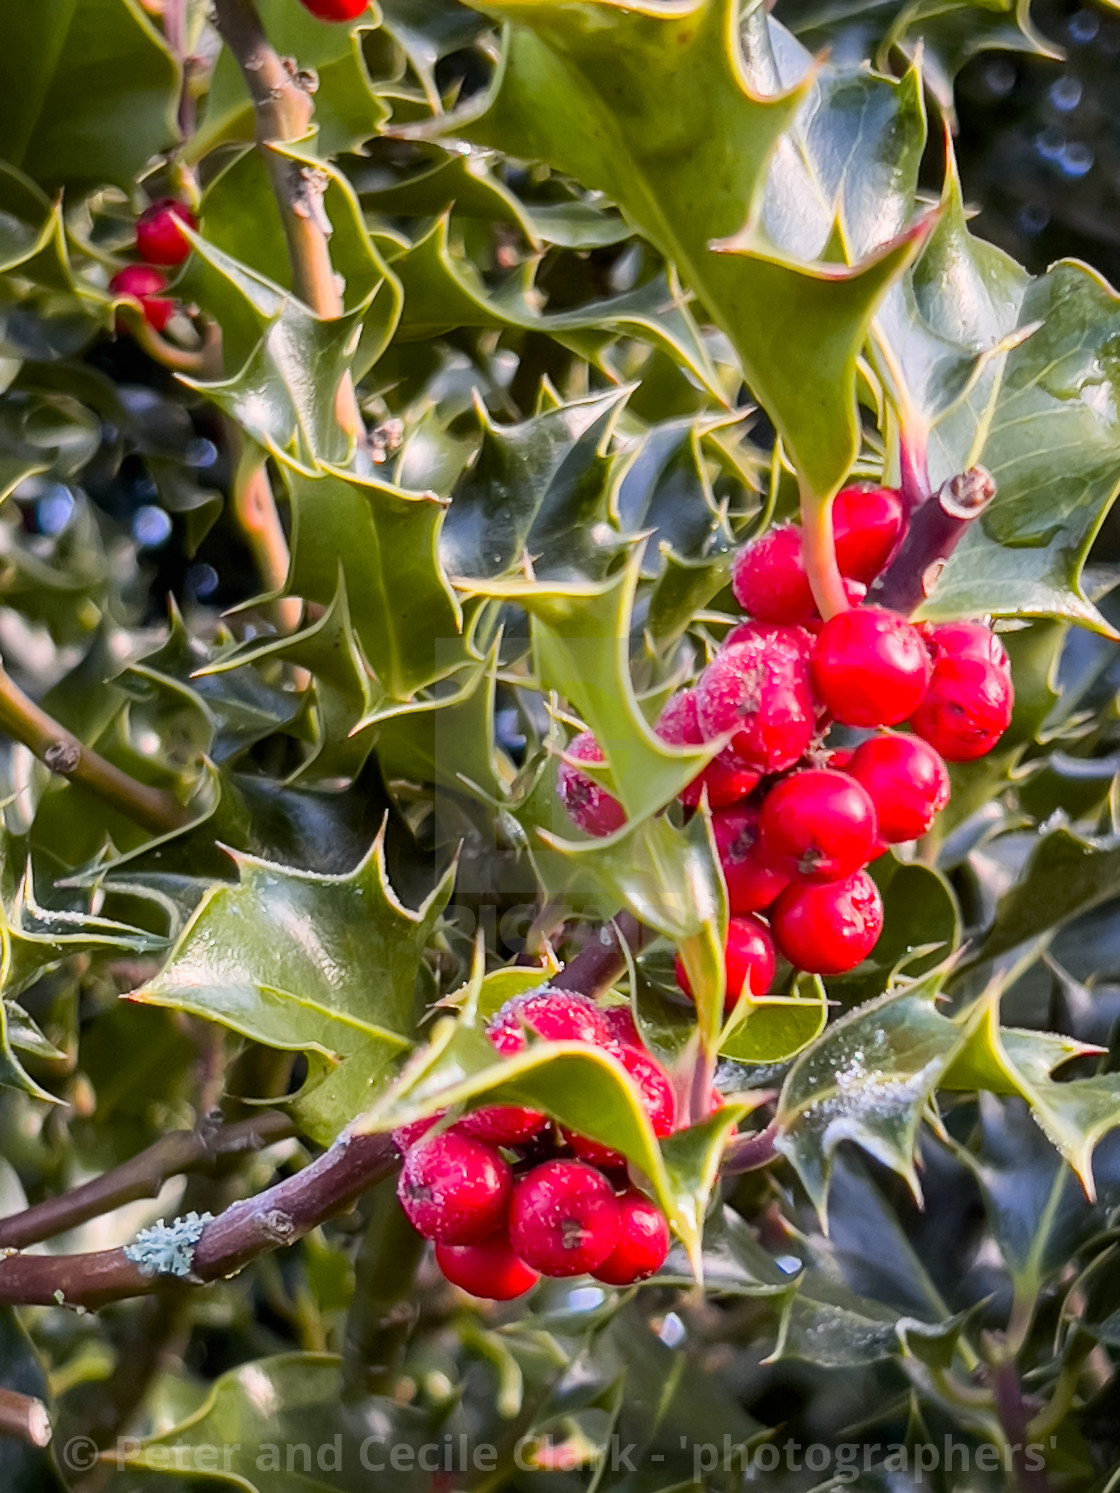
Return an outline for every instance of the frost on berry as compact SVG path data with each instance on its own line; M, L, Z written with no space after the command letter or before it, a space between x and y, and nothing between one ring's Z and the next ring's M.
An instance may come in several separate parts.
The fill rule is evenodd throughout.
M1010 724L1014 700L1013 688L1009 673L993 664L974 657L957 656L939 659L927 694L910 721L910 726L948 761L971 761L989 752Z
M511 1053L523 1050L526 1044L525 1029L530 1029L543 1040L584 1042L593 1045L608 1046L610 1035L602 1014L592 1001L580 994L559 990L542 989L525 993L506 1002L490 1021L487 1033L501 1053Z
M705 791L710 808L717 808L737 802L748 795L760 781L759 773L741 762L728 750L717 755L697 777L693 779L679 795L681 802L688 807L696 807ZM699 746L705 741L698 722L695 690L686 690L678 693L665 706L655 726L656 733L669 744Z
M771 924L778 949L798 969L822 975L838 975L856 967L871 952L883 927L883 906L877 886L864 870L843 880L819 885L794 883L777 900L771 914Z
M584 1274L598 1267L612 1253L619 1239L620 1211L612 1187L603 1174L583 1161L553 1160L540 1165L518 1179L514 1189L509 1218L510 1243L518 1256L533 1268L546 1275L558 1278Z
M709 741L731 733L730 748L743 764L760 772L776 772L793 765L806 751L814 735L816 718L808 661L811 640L803 629L771 626L767 624L745 624L738 627L700 677L696 689L698 721L702 732Z
M847 770L866 790L875 806L880 838L889 844L918 839L929 831L937 815L947 804L950 794L950 781L944 760L931 745L919 738L894 734L882 734L865 742L853 753Z
M398 1196L407 1218L424 1237L448 1244L477 1243L491 1235L504 1222L512 1184L511 1170L497 1150L467 1136L448 1131L413 1145L407 1152L398 1178Z
M821 629L812 657L812 677L816 690L835 719L850 726L878 726L898 724L909 717L923 700L933 671L925 641L916 628L897 615L879 607L860 607L833 616Z
M875 807L865 788L848 774L828 767L797 772L775 785L764 800L759 815L761 850L767 862L788 875L816 883L840 879L863 867L871 857L878 836Z
M614 1250L592 1273L596 1279L608 1284L622 1287L650 1277L663 1265L669 1251L670 1235L667 1220L656 1204L636 1190L630 1190L619 1198L620 1223L619 1238Z
M603 837L613 834L625 824L626 816L621 804L597 781L581 771L569 761L562 760L557 773L557 792L563 806L576 826L589 835ZM601 748L590 731L576 736L567 747L566 756L580 761L599 764L606 760Z

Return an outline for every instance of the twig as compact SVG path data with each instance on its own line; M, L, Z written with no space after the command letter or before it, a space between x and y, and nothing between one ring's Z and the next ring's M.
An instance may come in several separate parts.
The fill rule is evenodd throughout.
M245 449L238 459L232 486L232 494L234 511L251 549L264 586L269 593L280 593L287 581L290 559L289 547L280 519L263 456ZM300 598L277 596L271 606L278 626L283 633L294 632L299 625L302 609Z
M191 819L187 810L171 792L141 783L87 747L23 693L4 669L0 666L0 728L25 746L53 772L80 785L111 805L135 823L158 835L184 827Z
M1050 1493L1051 1485L1045 1466L1038 1467L1025 1455L1030 1443L1028 1431L1030 1416L1024 1400L1021 1384L1014 1360L1007 1351L997 1349L996 1358L989 1371L996 1411L1006 1440L1007 1451L1019 1493Z
M0 1387L0 1435L15 1437L37 1447L45 1447L51 1439L52 1432L48 1410L41 1400Z
M296 1132L290 1119L278 1111L264 1111L244 1120L221 1126L171 1132L122 1165L89 1182L0 1220L0 1248L21 1248L48 1239L135 1200L157 1196L166 1181L176 1175L212 1168L220 1158L256 1151Z
M948 558L970 526L988 507L996 493L996 482L983 467L978 466L947 480L936 493L913 511L906 535L893 561L870 589L867 602L907 615L914 611L932 592Z
M239 66L255 107L257 141L269 173L286 236L295 292L319 317L332 320L341 316L344 308L329 254L329 227L322 209L322 181L312 168L291 160L271 146L301 139L307 133L314 110L296 67L280 57L268 40L252 0L215 0L215 25ZM358 441L364 440L364 430L351 377L346 373L338 390L336 410L342 428Z
M547 983L553 988L567 990L594 997L609 988L628 966L624 947L636 953L651 936L651 932L629 914L622 912L611 921L601 926L596 941L585 948Z
M196 1285L235 1274L259 1255L294 1243L312 1229L349 1206L360 1194L395 1168L399 1158L389 1135L343 1135L317 1161L253 1198L233 1204L204 1227L193 1254L192 1271L184 1283ZM124 1298L148 1295L174 1284L175 1277L148 1273L119 1249L82 1254L44 1256L15 1253L0 1261L0 1304L49 1305L96 1308Z

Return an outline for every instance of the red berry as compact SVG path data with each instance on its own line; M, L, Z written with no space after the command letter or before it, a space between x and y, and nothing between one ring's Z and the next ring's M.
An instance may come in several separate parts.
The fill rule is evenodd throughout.
M742 764L729 752L721 752L679 795L680 801L688 807L697 807L702 793L706 788L709 806L715 808L737 802L748 795L758 784L761 775ZM703 737L698 723L695 692L690 689L680 692L667 703L655 727L657 734L670 745L701 745Z
M771 529L739 552L731 566L731 586L735 598L747 613L763 622L800 624L810 619L817 610L803 562L801 529L792 525L783 525Z
M139 215L136 226L136 244L138 253L148 264L164 266L178 266L190 256L191 245L182 232L180 225L185 223L193 230L197 228L197 220L186 204L166 197L154 203Z
M729 912L733 915L742 915L763 910L773 902L789 882L789 876L771 866L764 857L758 844L758 814L753 808L731 807L712 814L712 827L728 893Z
M651 1276L663 1265L669 1250L670 1236L667 1220L656 1204L639 1192L632 1190L619 1197L620 1223L619 1240L613 1252L592 1273L597 1280L616 1286L627 1286Z
M391 1136L394 1146L403 1156L440 1122L442 1117L442 1113L411 1122L394 1130Z
M115 296L132 298L140 302L146 321L157 331L163 331L175 310L175 300L158 295L168 286L168 278L158 270L145 265L128 265L113 275L109 282L109 292Z
M889 844L916 839L928 832L936 816L947 804L950 794L950 782L943 758L921 738L897 735L883 735L864 742L852 756L848 771L866 790L875 806L880 839Z
M843 576L869 585L885 566L897 544L904 525L904 510L900 491L889 488L856 485L842 489L835 497L832 510L833 531L838 566Z
M503 1223L511 1196L512 1175L508 1164L495 1149L469 1137L448 1130L409 1148L398 1179L398 1196L408 1219L424 1237L448 1244L476 1244L494 1233Z
M582 995L561 990L542 989L525 993L506 1002L494 1016L488 1028L488 1034L499 1051L507 1054L521 1051L526 1047L525 1026L545 1040L581 1042L598 1046L610 1046L611 1037L602 1014L592 1001Z
M494 1146L509 1147L522 1145L535 1138L547 1125L547 1117L541 1112L517 1106L500 1105L483 1107L462 1117L454 1126L457 1131Z
M772 984L776 968L776 951L768 928L757 916L730 917L724 952L726 980L724 1012L732 1011L743 992L756 1000L766 994ZM678 954L675 964L676 978L683 992L691 998L692 992L683 961Z
M950 657L938 661L928 693L910 721L912 729L932 745L947 761L971 761L990 751L1010 724L1014 695L1010 677L1004 670L991 663L968 657Z
M629 1046L619 1050L615 1055L638 1088L643 1106L648 1116L655 1135L660 1138L673 1133L676 1117L676 1104L673 1088L666 1072L652 1055L637 1047ZM625 1157L603 1144L569 1131L564 1131L565 1138L579 1157L606 1170L626 1166Z
M776 902L771 915L774 937L783 955L797 968L822 975L837 975L856 967L870 952L882 931L883 909L877 886L864 870L844 880L818 885L793 883Z
M840 880L867 864L876 842L877 831L875 807L865 788L848 774L829 768L810 768L793 774L773 787L763 802L759 817L760 846L765 860L780 871L814 883Z
M326 22L346 22L354 20L367 10L369 0L301 0L304 8L317 18Z
M895 725L913 714L925 696L933 668L922 635L900 616L880 608L864 607L837 614L823 625L812 658L812 679L820 696L836 720L855 726Z
M530 1266L553 1278L581 1275L598 1267L612 1253L618 1242L620 1230L620 1210L609 1181L598 1171L581 1161L555 1160L544 1163L519 1178L514 1187L509 1226L510 1242L515 1252Z
M740 626L702 674L696 688L698 723L707 740L733 732L729 747L745 765L763 772L774 772L793 765L805 752L814 736L816 715L806 654L809 639L802 629L751 623Z
M941 624L921 624L920 630L934 653L935 667L942 660L950 658L968 658L990 663L1005 671L1010 672L1010 663L1006 650L999 637L984 622L964 620Z
M557 778L557 791L563 806L574 823L587 834L599 837L611 835L625 824L626 816L621 804L596 781L566 761L561 761ZM605 760L601 747L590 732L582 732L570 742L566 750L568 756L584 762L601 763Z
M633 1047L644 1051L644 1042L635 1022L629 1006L620 1005L607 1008L599 1012L602 1020L608 1031L611 1044L621 1047Z
M460 1246L436 1244L435 1259L442 1273L450 1283L478 1298L504 1301L514 1299L527 1293L540 1279L539 1273L528 1266L512 1251L506 1232L500 1231L478 1244Z

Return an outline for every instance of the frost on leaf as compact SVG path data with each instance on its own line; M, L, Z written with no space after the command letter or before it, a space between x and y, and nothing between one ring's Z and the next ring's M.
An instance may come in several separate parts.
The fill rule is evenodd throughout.
M123 1249L126 1257L132 1261L147 1275L168 1275L185 1278L191 1275L195 1250L206 1224L212 1220L213 1214L192 1212L167 1224L161 1219L154 1225L139 1232L134 1242Z

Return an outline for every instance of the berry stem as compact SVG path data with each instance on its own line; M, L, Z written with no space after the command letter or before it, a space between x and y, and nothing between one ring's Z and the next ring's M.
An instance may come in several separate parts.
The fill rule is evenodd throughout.
M0 728L25 746L54 773L81 785L143 828L160 835L185 827L191 814L171 792L138 781L88 747L32 701L0 665Z
M906 511L909 516L929 497L929 479L924 432L920 443L911 436L901 435L899 443L899 485Z
M300 82L298 73L269 43L253 0L215 0L215 25L239 66L255 106L256 135L271 181L285 231L295 292L322 319L331 320L341 317L344 307L329 255L329 227L322 209L320 175L271 148L275 144L298 141L309 132L313 111L310 95ZM342 428L359 443L364 439L364 429L351 376L346 373L339 387L335 410Z
M996 483L984 467L976 466L947 480L933 496L913 512L907 532L893 561L872 586L867 599L869 603L908 617L932 593L948 558L974 521L988 508L996 493Z
M837 561L832 520L831 499L823 502L801 479L800 502L804 566L816 604L824 620L850 609Z
M157 1196L168 1178L188 1173L211 1170L220 1159L254 1152L296 1133L292 1121L278 1111L265 1111L244 1120L216 1127L203 1124L196 1129L170 1132L128 1161L97 1178L0 1220L0 1249L20 1249L55 1236L132 1201Z
M116 316L137 343L152 360L174 372L198 376L205 371L205 349L181 349L165 338L150 324L138 302L121 301L117 309Z

